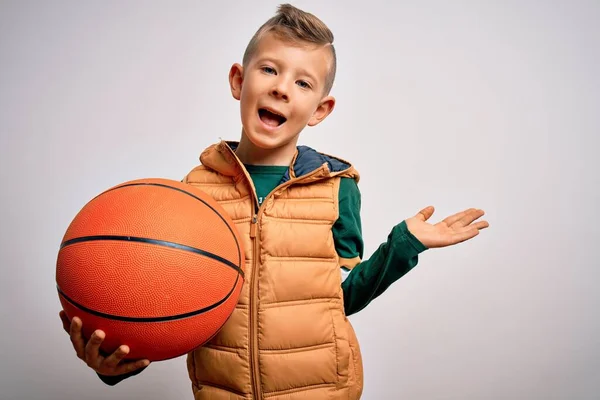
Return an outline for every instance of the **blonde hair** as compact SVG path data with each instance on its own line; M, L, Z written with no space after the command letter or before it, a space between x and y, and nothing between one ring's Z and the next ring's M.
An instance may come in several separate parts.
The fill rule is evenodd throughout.
M325 81L324 93L328 94L332 88L335 77L336 69L336 55L333 43L334 38L333 34L327 26L318 18L312 14L303 11L289 4L281 4L278 8L276 15L271 18L259 28L250 41L244 53L243 60L243 65L245 68L254 54L263 35L269 32L273 33L283 40L290 42L302 42L326 46L331 49L332 61L330 68Z

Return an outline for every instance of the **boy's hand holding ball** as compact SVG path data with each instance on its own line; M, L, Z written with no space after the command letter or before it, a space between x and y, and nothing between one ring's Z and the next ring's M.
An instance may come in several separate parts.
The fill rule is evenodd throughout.
M100 347L105 336L104 332L100 330L96 330L87 342L82 334L82 323L80 319L75 316L71 322L64 311L60 311L60 316L63 323L64 330L70 335L71 341L78 357L85 362L88 366L101 375L110 376L122 375L139 369L145 367L151 363L147 360L124 361L124 357L129 353L129 348L125 345L120 346L115 352L107 356L102 355L100 351Z

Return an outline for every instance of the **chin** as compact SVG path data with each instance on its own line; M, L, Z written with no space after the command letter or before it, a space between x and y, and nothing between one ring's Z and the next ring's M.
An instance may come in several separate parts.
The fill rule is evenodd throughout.
M266 150L271 149L275 149L284 146L291 141L292 141L295 136L286 131L287 126L281 126L276 129L265 129L260 122L249 124L252 128L248 129L244 128L244 133L247 138L255 147Z
M255 131L249 131L251 132L246 134L246 135L251 143L256 147L265 150L269 150L276 149L285 145L287 141L284 141L274 135L270 133L259 132Z

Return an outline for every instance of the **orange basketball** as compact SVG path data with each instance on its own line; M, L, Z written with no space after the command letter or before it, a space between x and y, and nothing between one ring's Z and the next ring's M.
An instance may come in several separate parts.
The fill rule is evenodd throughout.
M162 179L144 179L122 183L100 194L83 207L68 227L59 250L56 271L56 280L60 301L69 319L77 316L82 319L84 337L89 338L95 329L101 329L107 334L101 349L110 354L121 344L130 346L129 359L147 358L152 361L164 360L182 355L202 345L218 332L234 310L242 287L244 276L244 254L241 240L233 222L217 202L201 190L180 182Z

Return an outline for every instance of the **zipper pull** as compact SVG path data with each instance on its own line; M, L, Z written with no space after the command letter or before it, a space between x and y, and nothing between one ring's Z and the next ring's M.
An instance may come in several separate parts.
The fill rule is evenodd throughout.
M254 214L252 220L250 228L250 238L254 238L256 237L257 223L257 216L258 215Z

